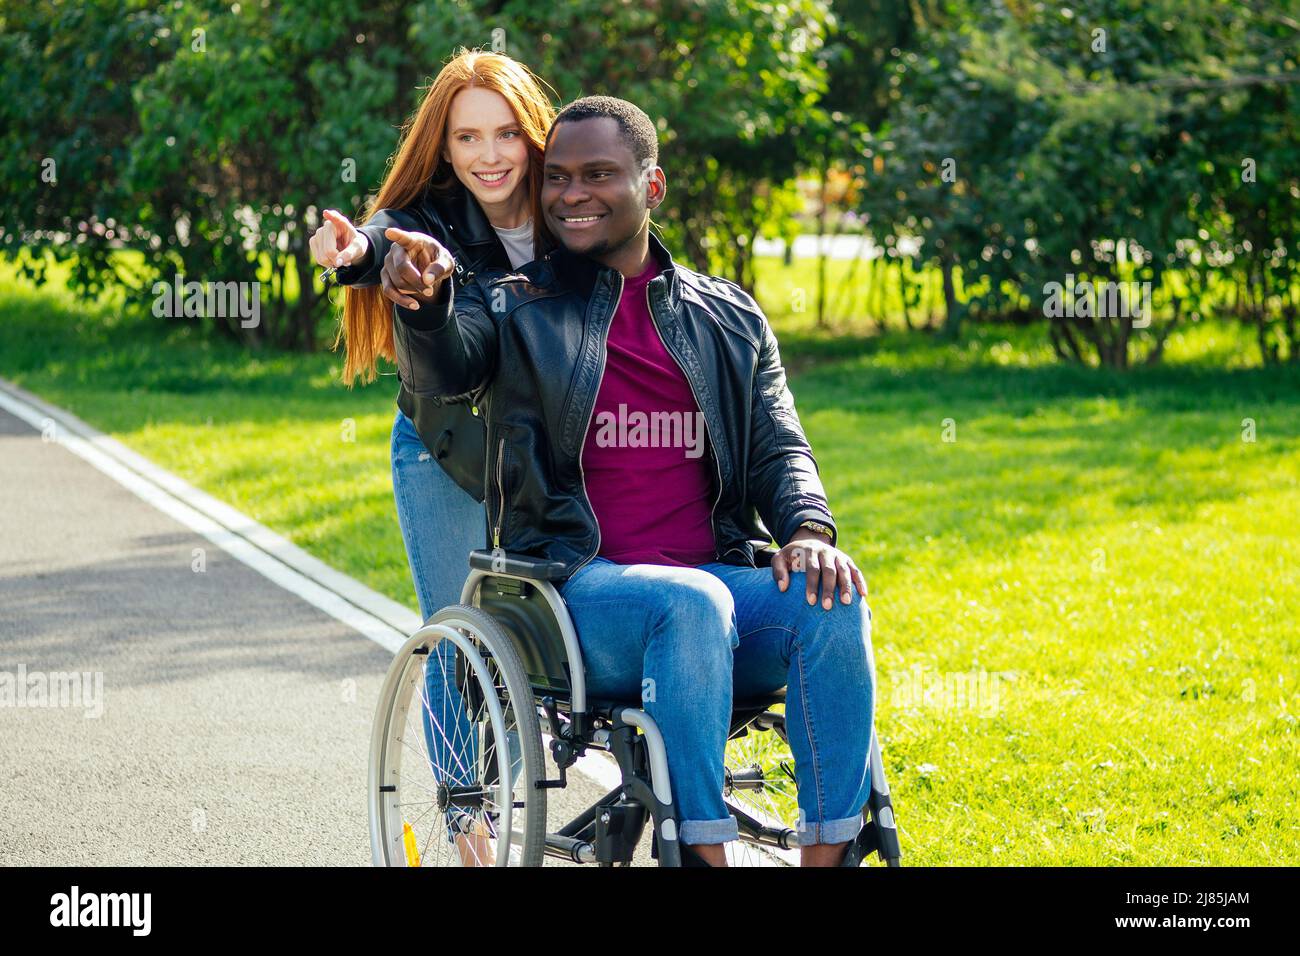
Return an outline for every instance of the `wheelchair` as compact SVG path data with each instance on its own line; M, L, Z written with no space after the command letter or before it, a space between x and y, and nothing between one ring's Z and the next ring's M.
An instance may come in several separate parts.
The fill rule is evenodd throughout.
M663 735L639 699L601 699L588 695L578 637L556 583L564 578L562 563L499 551L474 550L459 604L438 610L399 650L382 686L371 738L368 796L372 859L375 866L539 866L546 860L625 867L644 857L643 835L648 822L651 829L649 856L661 866L683 865ZM798 863L794 769L785 736L784 689L758 699L733 701L724 782L724 800L739 829L739 840L727 843L729 865L783 866ZM847 847L843 866L861 866L873 853L888 866L899 866L900 848L890 796L874 728L870 748L871 789L861 831ZM611 753L617 765L618 784L567 822L553 828L547 814L575 805L568 771L588 750ZM443 667L430 667L432 654L442 654ZM549 738L549 764L544 758L543 729Z

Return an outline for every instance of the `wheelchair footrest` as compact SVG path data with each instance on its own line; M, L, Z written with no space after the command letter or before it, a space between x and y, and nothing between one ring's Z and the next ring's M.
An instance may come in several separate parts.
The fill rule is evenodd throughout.
M846 856L844 865L853 866L858 866L873 853L879 853L879 832L876 822L872 821L867 822L856 838L846 849Z

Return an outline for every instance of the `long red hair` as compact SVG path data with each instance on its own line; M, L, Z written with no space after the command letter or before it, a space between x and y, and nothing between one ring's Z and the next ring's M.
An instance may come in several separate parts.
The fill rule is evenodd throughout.
M541 91L542 82L524 65L504 54L461 48L441 70L414 114L405 124L385 178L377 194L368 202L362 224L382 208L401 208L413 204L427 188L450 191L457 183L453 168L442 156L452 99L462 90L473 85L491 90L503 96L514 113L527 144L530 162L525 182L529 209L534 211L534 239L542 225L536 213L542 182L542 161L547 133L556 114L551 102ZM343 381L350 386L360 377L364 384L375 380L378 357L395 363L392 307L379 286L360 288L345 287L345 303L333 349L345 342Z

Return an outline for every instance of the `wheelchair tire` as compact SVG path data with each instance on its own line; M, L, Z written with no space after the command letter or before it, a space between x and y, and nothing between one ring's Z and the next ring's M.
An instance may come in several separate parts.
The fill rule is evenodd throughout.
M768 867L799 864L797 833L799 815L796 784L784 713L768 710L728 741L725 757L724 801L738 824L740 839L728 845L728 865ZM871 739L872 793L862 811L865 824L846 851L843 866L867 867L867 857L876 852L889 867L900 866L893 809L874 731Z
M725 755L724 802L738 823L741 839L727 844L728 865L735 867L771 867L796 866L800 863L796 835L798 822L797 792L793 771L793 760L786 737L784 714L769 711L744 734L729 740Z
M541 733L532 689L511 639L495 620L478 608L454 604L439 611L401 647L391 666L380 693L371 741L368 803L373 863L378 866L541 866L545 847L547 791L534 785L545 778ZM446 667L451 654L444 642L454 647L455 667Z

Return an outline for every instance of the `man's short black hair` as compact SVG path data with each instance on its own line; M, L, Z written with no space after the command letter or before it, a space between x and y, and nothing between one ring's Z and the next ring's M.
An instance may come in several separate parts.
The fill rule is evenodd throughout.
M551 132L562 122L573 122L600 117L610 117L618 123L624 139L640 167L658 165L658 142L657 131L653 122L643 110L627 100L603 95L593 95L580 98L565 106L556 117Z

